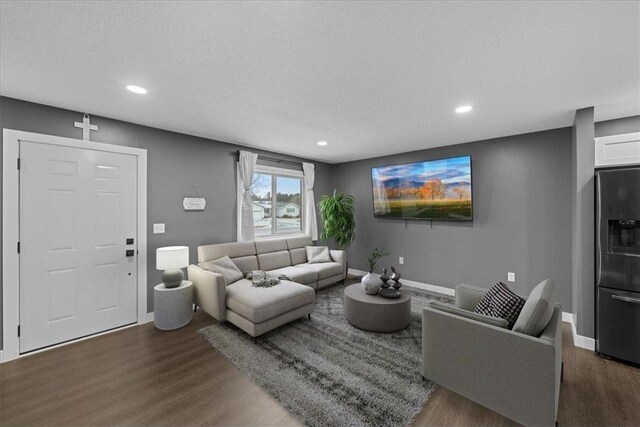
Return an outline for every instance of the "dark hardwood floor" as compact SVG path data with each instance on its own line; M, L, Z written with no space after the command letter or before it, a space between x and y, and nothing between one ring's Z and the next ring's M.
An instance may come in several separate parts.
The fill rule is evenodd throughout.
M127 329L37 354L0 365L0 425L101 426L265 425L301 425L299 421L195 333L200 328L215 321L203 312L198 312L191 323L182 329L166 332L158 331L152 323ZM564 426L627 425L640 425L640 369L600 358L594 353L573 346L569 325L564 324L565 378L561 388L559 423ZM511 421L441 387L434 394L414 421L415 426L500 426L515 425Z

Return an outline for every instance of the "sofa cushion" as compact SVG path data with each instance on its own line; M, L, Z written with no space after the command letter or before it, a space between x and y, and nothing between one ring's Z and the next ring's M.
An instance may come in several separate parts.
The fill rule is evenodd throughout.
M198 246L198 262L204 262L218 259L226 255L232 258L247 256L256 254L256 248L253 241L247 242L235 242Z
M502 282L498 282L488 290L484 296L473 310L476 313L507 319L509 329L511 329L515 323L525 302L523 298L514 293Z
M255 241L255 243L257 254L287 250L287 246L286 239L271 239L267 240L259 240Z
M263 270L267 271L292 265L289 253L286 249L282 251L265 253L257 255L259 267L262 271Z
M232 258L232 260L239 270L244 273L249 271L258 270L259 268L257 257L254 255L246 256L242 257Z
M522 309L518 318L513 327L513 331L533 336L538 336L544 329L550 320L553 314L555 303L555 288L552 280L546 279L535 287L526 301Z
M332 261L329 250L328 246L305 246L307 257L309 263L319 263L330 262Z
M225 277L225 281L227 286L243 278L244 276L242 272L237 267L231 259L227 256L224 256L218 259L198 264L198 265L204 269L218 273Z
M308 269L301 268L296 266L289 266L268 271L268 273L275 274L283 274L292 279L293 282L299 283L307 285L314 284L318 279L318 272Z
M306 250L303 246L302 248L298 248L292 249L289 250L291 260L291 264L294 265L306 263L308 262Z
M324 279L329 277L338 275L342 275L343 269L342 264L334 262L329 262L325 263L310 263L297 265L296 267L316 272L318 275L318 280Z
M253 287L251 281L244 278L226 287L226 302L229 309L254 323L260 323L268 320L290 311L314 302L315 298L315 291L308 286L288 281L281 281L278 285L268 288Z
M304 235L306 236L298 236L285 239L287 243L287 247L289 250L293 249L304 248L305 246L309 246L313 244L312 238L310 236Z
M435 309L452 314L472 320L478 321L487 324L502 328L508 328L508 321L500 317L495 317L477 313L460 308L450 304L442 303L438 301L429 301L428 306Z

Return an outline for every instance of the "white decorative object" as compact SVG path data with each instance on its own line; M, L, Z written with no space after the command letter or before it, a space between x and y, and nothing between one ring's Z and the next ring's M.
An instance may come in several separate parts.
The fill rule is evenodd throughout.
M170 330L177 329L186 325L192 320L193 314L193 286L191 281L184 281L177 287L171 288L167 288L164 284L160 284L154 287L154 323L157 328L163 330Z
M90 140L90 130L97 131L99 126L90 124L90 119L89 115L85 113L83 117L83 121L82 123L78 122L74 122L74 127L81 128L83 129L83 140L88 141Z
M205 211L206 202L205 198L201 197L184 197L183 202L183 207L185 211Z
M304 208L304 228L305 234L311 236L312 240L318 240L318 233L316 215L316 206L313 188L315 179L315 165L311 163L303 163L304 181L306 192L306 197L303 198Z
M640 132L631 133L595 138L595 167L618 166L634 164L640 164Z
M239 154L238 169L238 178L240 185L238 187L238 208L237 241L253 241L255 237L253 219L253 210L251 196L251 187L255 166L257 162L258 154L240 150Z
M169 247L158 248L156 251L156 268L159 270L165 270L162 277L164 285L168 288L179 287L185 277L181 269L189 265L189 251L187 246L173 246Z
M205 211L206 202L205 198L200 196L196 186L194 184L193 189L195 193L195 196L188 195L184 197L183 202L183 207L185 211Z
M378 275L370 272L365 275L361 280L361 284L365 292L370 295L376 295L379 291L383 283Z

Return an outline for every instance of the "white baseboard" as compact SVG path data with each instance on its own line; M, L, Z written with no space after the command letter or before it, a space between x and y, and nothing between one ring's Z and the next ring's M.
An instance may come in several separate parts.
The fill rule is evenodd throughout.
M562 321L570 324L571 328L574 345L577 347L583 348L588 350L595 351L595 339L579 335L577 333L574 316L572 313L563 312L562 317Z
M574 344L577 347L583 348L588 350L595 351L595 339L579 335L578 335L576 330L573 313L563 312L562 315L562 321L569 323L571 327ZM403 279L402 283L407 286L440 293L453 296L456 294L454 289ZM354 275L365 275L367 272L360 270L350 268L348 272Z
M595 351L595 339L588 337L582 336L577 334L574 317L572 313L563 313L563 322L564 320L564 314L567 314L567 322L571 324L572 335L575 347L578 347L593 351Z
M401 281L403 285L411 287L430 291L440 293L451 296L455 296L455 290L450 288L443 287L429 284L418 282L406 279L402 279ZM348 273L350 274L362 276L368 273L365 271L349 268Z
M145 323L153 322L154 320L154 312L149 312L151 313L147 313L147 318Z
M3 363L4 362L3 351L4 350L0 350L0 363Z
M402 284L407 286L416 288L426 290L443 294L451 296L455 296L455 290L450 288L443 287L435 285L427 284L410 280L402 279Z

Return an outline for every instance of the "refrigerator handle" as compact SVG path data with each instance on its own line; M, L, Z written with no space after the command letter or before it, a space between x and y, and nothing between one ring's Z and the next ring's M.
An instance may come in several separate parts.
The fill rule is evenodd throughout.
M612 294L612 299L628 302L634 303L636 304L640 304L640 299L639 299L628 297Z
M602 262L602 247L601 228L602 224L601 217L602 210L601 191L600 175L596 172L595 179L596 177L597 207L596 221L597 223L597 248L596 252L597 258L597 270L596 285L599 286L601 282Z

